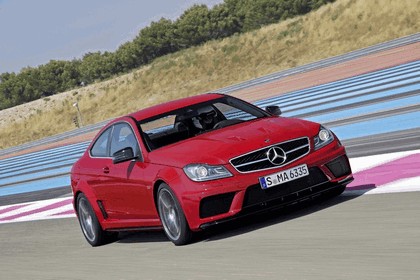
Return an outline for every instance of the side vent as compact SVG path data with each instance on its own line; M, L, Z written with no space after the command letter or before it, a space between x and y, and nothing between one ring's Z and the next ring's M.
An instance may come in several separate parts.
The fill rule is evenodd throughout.
M104 219L107 219L108 218L108 214L107 214L102 202L103 201L98 200L97 203L100 209Z

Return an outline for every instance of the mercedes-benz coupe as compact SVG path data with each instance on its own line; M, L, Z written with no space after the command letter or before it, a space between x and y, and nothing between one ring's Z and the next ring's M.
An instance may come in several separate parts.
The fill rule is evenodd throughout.
M205 94L177 100L149 108L113 120L98 133L84 154L74 165L71 172L71 185L74 197L74 207L86 240L94 247L115 240L119 231L164 229L168 238L177 246L189 243L194 233L216 224L261 211L266 211L316 197L324 193L333 192L337 195L344 191L345 187L353 178L345 149L333 132L319 124L295 118L281 117L281 109L276 106L269 106L265 110L233 97L220 94Z

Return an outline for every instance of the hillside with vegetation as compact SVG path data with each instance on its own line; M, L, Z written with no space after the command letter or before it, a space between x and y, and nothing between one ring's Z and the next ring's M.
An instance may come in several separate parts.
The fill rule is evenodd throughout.
M255 29L264 24L263 20L256 25L251 25L229 37L220 36L204 43L197 41L196 46L186 48L158 57L151 58L150 62L126 74L112 79L108 76L101 77L103 82L93 83L97 78L92 79L87 86L79 87L63 93L46 96L34 102L18 106L0 111L0 148L11 146L74 129L73 119L77 113L72 104L77 101L83 116L83 121L85 125L128 113L151 105L172 99L208 91L277 71L301 65L382 42L419 32L420 0L391 1L338 0L304 15L291 18L287 15L271 19L276 23ZM191 10L204 11L204 6L196 6ZM302 3L321 3L329 1L302 1ZM162 28L161 32L169 32L171 28ZM241 2L225 0L224 4ZM165 21L169 25L174 24L162 19L157 25ZM280 2L298 2L296 1L276 1ZM98 66L99 71L104 67Z
M104 80L148 64L158 57L202 44L206 42L257 29L262 26L295 16L304 14L334 0L225 0L223 3L216 5L210 9L205 5L195 5L185 11L178 19L174 21L163 18L141 30L133 40L123 44L114 52L92 52L85 54L82 58L69 61L52 60L47 64L36 67L28 67L17 73L0 73L0 109L4 109L81 86Z

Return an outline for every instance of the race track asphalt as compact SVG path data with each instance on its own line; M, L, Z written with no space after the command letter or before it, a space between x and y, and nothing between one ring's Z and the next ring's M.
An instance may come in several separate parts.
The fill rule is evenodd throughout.
M163 232L142 232L126 234L118 242L95 248L90 247L85 241L75 218L6 224L0 225L1 252L0 257L0 279L420 279L420 220L415 213L420 213L420 192L354 196L342 196L316 204L312 204L290 211L276 212L233 223L213 230L200 237L194 244L177 248L165 238Z

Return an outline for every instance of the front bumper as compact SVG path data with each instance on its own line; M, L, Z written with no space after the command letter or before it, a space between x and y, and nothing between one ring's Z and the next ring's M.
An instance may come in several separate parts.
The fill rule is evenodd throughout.
M325 194L340 190L354 179L350 177L341 182L341 184L327 183L320 184L313 186L297 191L289 193L285 195L280 196L271 198L252 205L244 206L242 210L235 215L222 219L206 223L200 225L200 229L205 229L209 227L231 221L248 215L255 214L263 212L276 210L292 205L306 201L314 199Z
M192 183L185 177L181 183L186 186L180 194L182 206L191 230L198 230L245 215L281 207L317 197L322 194L344 186L350 183L353 179L349 162L344 149L338 142L334 142L318 151L313 152L292 164L276 169L246 173L239 173L230 165L225 166L235 175L224 179L199 183ZM260 188L258 178L300 165L306 163L310 171L308 176L267 189Z

